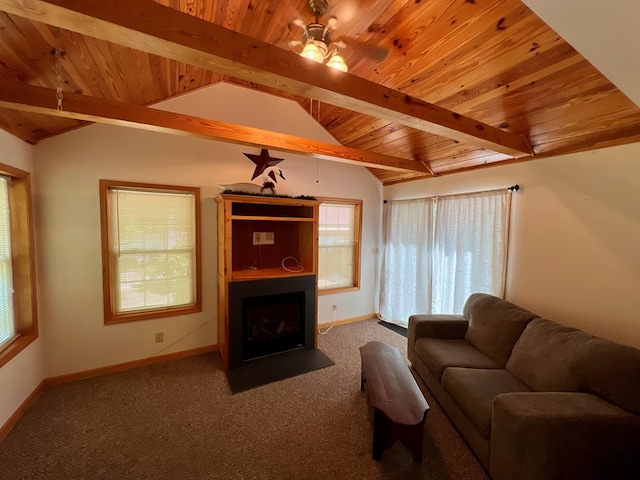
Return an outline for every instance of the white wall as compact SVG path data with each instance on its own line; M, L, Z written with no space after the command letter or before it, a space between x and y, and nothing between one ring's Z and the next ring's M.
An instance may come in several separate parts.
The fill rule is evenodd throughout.
M259 153L259 148L254 148L104 125L93 125L42 142L36 146L38 235L40 246L39 266L44 334L45 375L50 377L213 344L217 343L216 223L215 196L222 190L216 185L250 181L255 166L242 152ZM98 179L120 180L195 186L202 188L203 296L203 313L104 326L103 321ZM272 156L286 159L280 164L288 180L277 184L279 194L359 198L364 200L362 288L357 292L321 297L319 301L319 322L333 321L331 305L337 304L340 319L374 313L375 269L371 248L377 246L382 195L381 184L364 168L331 162L323 162L270 149ZM308 135L319 140L332 141L327 133L310 120L307 113L294 102L231 85L220 84L162 103L158 108L298 135ZM164 331L165 343L154 344L154 333Z
M507 187L518 182L524 189L513 195L511 229L506 298L547 318L582 329L590 333L640 348L640 161L640 143L499 167L384 187L384 197L388 200Z
M36 388L44 378L42 356L42 335L6 364L0 368L0 427L5 424L10 417ZM25 171L33 172L33 147L10 135L4 131L0 131L0 163L12 166Z

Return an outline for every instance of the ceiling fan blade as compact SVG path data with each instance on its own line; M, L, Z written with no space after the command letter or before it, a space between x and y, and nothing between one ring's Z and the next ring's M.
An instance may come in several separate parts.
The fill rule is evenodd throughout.
M302 45L302 41L298 40L290 40L288 43L288 47L291 48L293 48Z
M327 18L327 27L332 30L335 30L338 25L338 21L336 17L334 16Z
M368 57L378 62L382 61L388 56L389 50L385 48L372 45L362 42L352 38L341 38L341 41L347 45L347 47L362 54L363 56Z
M305 22L301 19L299 18L295 18L291 23L296 26L302 29L304 29L306 26Z

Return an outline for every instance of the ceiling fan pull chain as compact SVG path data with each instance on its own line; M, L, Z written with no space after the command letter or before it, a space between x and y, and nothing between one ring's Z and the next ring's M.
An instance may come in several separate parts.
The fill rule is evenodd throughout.
M55 61L56 83L56 88L57 110L62 111L63 109L63 92L62 88L63 84L62 71L62 66L61 59L62 61L61 42L60 38L61 36L61 30L58 26L55 29L56 46L55 47Z

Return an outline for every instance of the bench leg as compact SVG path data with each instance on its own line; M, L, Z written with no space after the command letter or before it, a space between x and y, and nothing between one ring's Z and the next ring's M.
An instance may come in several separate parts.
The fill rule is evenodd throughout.
M413 461L417 463L422 463L424 427L424 420L418 424L409 426L405 425L396 424L389 419L382 411L374 408L373 435L373 440L372 459L381 461L383 452L388 447L398 438L412 454Z
M421 423L411 426L404 426L402 442L411 452L413 457L413 462L420 463L422 460L423 441L424 431L424 419Z
M373 439L372 458L375 460L381 460L383 451L392 443L392 423L386 415L381 411L374 408Z

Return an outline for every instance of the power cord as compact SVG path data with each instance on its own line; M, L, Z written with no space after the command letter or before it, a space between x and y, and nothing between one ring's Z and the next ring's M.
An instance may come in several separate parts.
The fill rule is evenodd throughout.
M332 325L328 327L324 332L320 330L318 330L318 332L320 335L324 335L328 333L331 329L332 328L336 325Z
M304 266L300 265L297 258L296 258L292 256L287 256L289 257L285 257L282 261L282 268L287 271L293 273L298 273L303 271L304 270ZM285 265L286 260L288 260L291 259L295 261L295 265L291 265L289 266Z
M256 270L264 268L264 265L262 264L261 255L261 245L259 245L258 248L258 252L252 264L253 265L244 265L243 268L245 270Z

